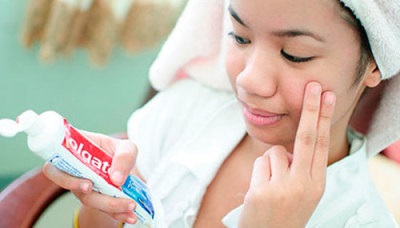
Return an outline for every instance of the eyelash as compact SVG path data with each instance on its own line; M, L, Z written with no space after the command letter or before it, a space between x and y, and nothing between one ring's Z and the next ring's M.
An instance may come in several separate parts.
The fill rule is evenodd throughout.
M315 57L299 57L291 55L287 53L282 49L280 52L283 57L292 62L297 63L302 63L307 62L313 59ZM242 45L250 44L251 42L251 41L235 34L234 32L230 32L229 31L228 36L232 37L237 44Z
M251 41L235 34L234 32L230 32L229 31L228 36L232 37L237 44L242 45L250 44L251 42Z
M282 49L281 51L281 55L288 60L295 63L302 63L307 62L313 59L315 57L299 57L291 55L287 53Z

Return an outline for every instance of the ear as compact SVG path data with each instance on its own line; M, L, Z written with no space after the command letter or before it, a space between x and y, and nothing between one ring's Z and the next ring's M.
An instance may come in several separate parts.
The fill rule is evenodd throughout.
M372 59L368 64L367 68L365 72L364 79L364 85L371 88L378 86L382 80L381 77L381 73L374 59Z

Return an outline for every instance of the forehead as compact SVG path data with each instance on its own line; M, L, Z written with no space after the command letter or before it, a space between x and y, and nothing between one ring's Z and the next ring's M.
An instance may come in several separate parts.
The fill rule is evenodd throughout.
M327 39L335 40L344 34L353 36L348 38L353 39L354 31L353 27L343 19L343 11L341 8L339 0L230 0L230 7L237 15L247 27L256 32L265 33L273 33L280 30L302 30L309 31Z
M295 25L311 23L318 24L329 24L329 22L341 22L341 9L339 0L230 0L230 5L246 23L247 20L250 26L251 23L259 24L269 22L271 22L271 25L291 24Z

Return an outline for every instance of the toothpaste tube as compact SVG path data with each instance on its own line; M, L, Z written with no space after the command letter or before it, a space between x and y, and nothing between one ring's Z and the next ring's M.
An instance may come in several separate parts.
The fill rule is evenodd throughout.
M154 210L150 195L150 191L144 183L134 176L129 176L125 182L121 187L114 185L110 179L109 171L112 161L112 157L106 153L94 143L83 135L75 128L68 123L67 120L54 111L48 111L38 115L34 112L29 110L25 112L18 117L16 122L8 119L0 119L0 135L11 137L22 131L26 132L28 136L28 145L31 150L41 157L46 160L59 169L76 177L89 179L93 182L94 190L110 196L122 198L129 198L136 201L137 206L134 212L142 223L148 227L152 227L154 219Z

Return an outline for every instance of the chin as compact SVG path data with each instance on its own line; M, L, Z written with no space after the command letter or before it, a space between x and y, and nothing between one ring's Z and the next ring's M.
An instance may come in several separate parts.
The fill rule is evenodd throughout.
M287 147L288 145L292 145L294 144L295 134L291 133L294 132L293 130L277 128L273 128L261 129L248 124L246 124L247 126L247 131L250 137L264 144L269 145L281 145Z

